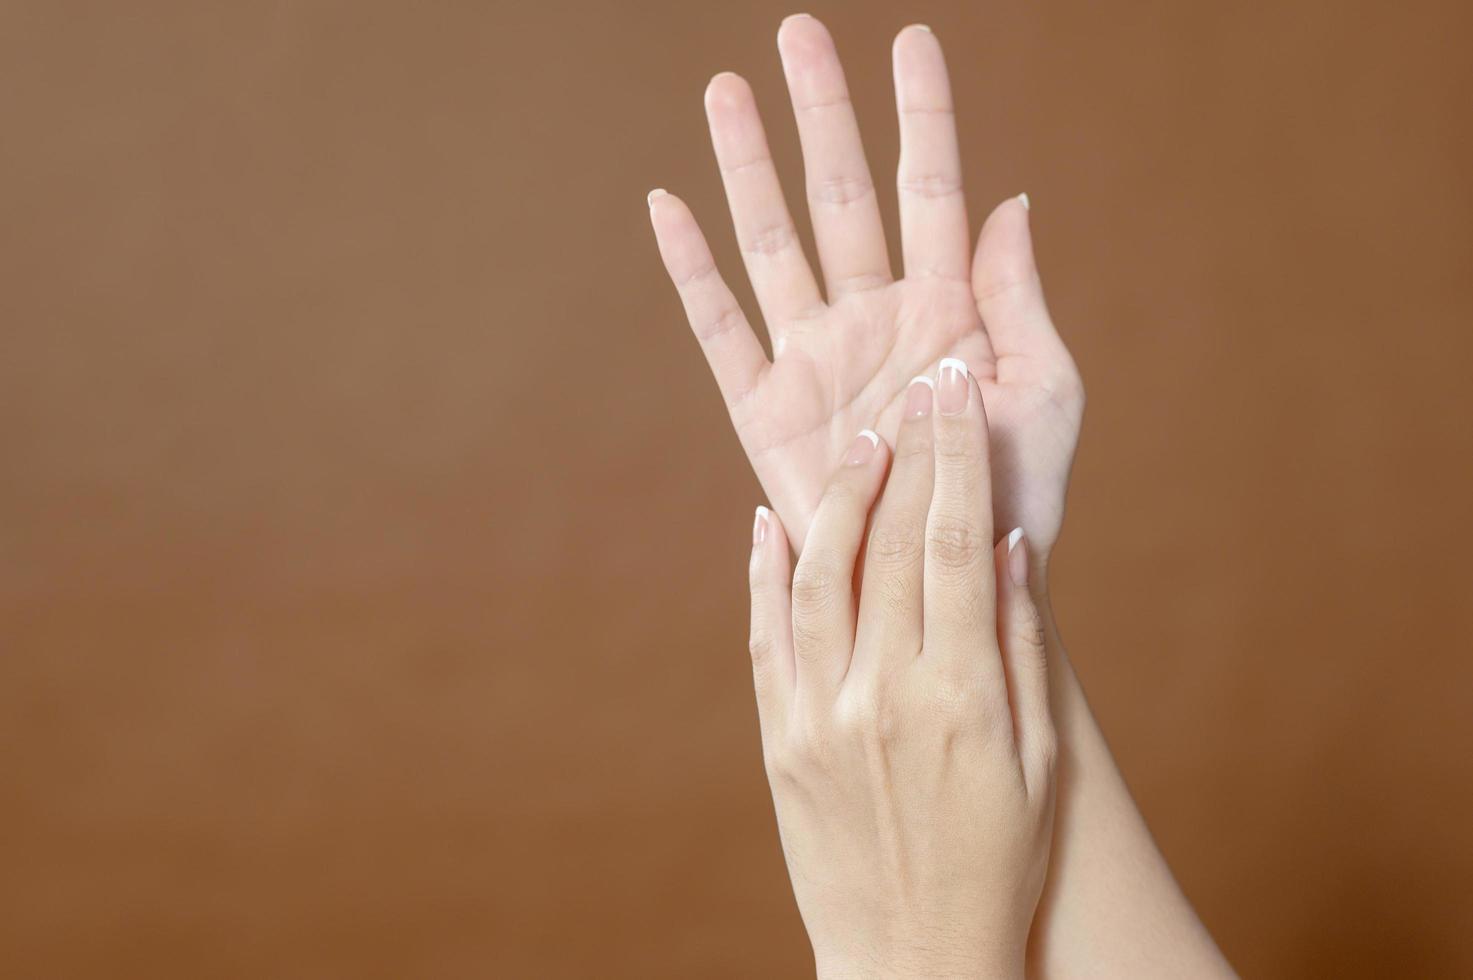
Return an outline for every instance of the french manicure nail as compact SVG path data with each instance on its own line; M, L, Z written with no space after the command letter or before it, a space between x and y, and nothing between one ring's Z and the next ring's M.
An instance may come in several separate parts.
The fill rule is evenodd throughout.
M759 505L756 509L753 528L753 546L761 545L766 539L769 528L769 508Z
M1023 540L1024 536L1023 528L1019 527L1014 529L1009 535L1007 540L1008 552L1007 560L1010 578L1015 586L1022 588L1026 588L1028 580L1028 561L1026 545Z
M879 441L878 435L871 430L865 429L858 434L847 455L844 462L845 466L858 466L867 462L874 454L878 447Z
M923 376L918 376L911 381L907 389L904 411L904 418L913 419L927 417L931 414L934 383L930 378Z
M969 373L966 364L960 359L949 357L941 360L938 370L936 400L938 409L943 416L954 416L963 412L968 404L970 389Z
M928 33L934 33L931 27L925 24L915 24L911 25L919 29Z
M1026 210L1031 210L1031 204L1029 196L1026 192L1018 194L1017 198Z

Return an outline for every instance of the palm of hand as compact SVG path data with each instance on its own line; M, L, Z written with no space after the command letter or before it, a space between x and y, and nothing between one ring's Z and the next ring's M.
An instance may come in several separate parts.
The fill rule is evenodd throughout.
M651 195L651 216L664 260L724 395L736 430L769 497L798 546L832 470L860 429L871 428L892 440L898 427L901 397L912 377L933 372L941 357L960 357L978 379L990 422L995 529L1025 528L1036 557L1045 560L1058 533L1083 399L1075 369L1048 316L1033 260L1026 202L1016 198L999 205L984 225L974 258L970 253L946 70L934 35L909 27L895 41L895 70L901 121L901 230L907 277L892 282L880 217L837 55L824 27L809 16L787 19L778 37L802 139L814 228L829 299L822 299L786 209L750 89L734 74L717 75L706 92L709 123L744 258L774 345L771 363L716 269L704 238L684 202L659 190Z
M847 297L792 332L757 389L731 409L734 425L760 480L795 534L802 534L835 463L862 428L872 428L893 445L906 386L917 375L932 376L941 357L961 358L978 379L988 413L997 483L994 489L995 528L999 534L1022 525L1044 553L1057 534L1062 516L1063 494L1078 420L1050 386L1051 366L1019 355L1008 360L1001 371L968 283L937 280L903 281Z

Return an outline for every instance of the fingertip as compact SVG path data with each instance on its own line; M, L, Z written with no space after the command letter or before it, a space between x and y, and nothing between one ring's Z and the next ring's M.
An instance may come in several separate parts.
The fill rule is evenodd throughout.
M656 188L648 192L646 200L652 222L659 226L680 213L681 210L686 210L684 203L679 197L662 188Z
M658 233L664 222L664 214L672 204L680 204L679 199L670 194L666 189L657 187L649 191L646 198L650 219Z
M979 233L974 266L974 276L987 271L991 276L1031 274L1034 266L1031 238L1031 199L1026 192L1000 202L986 218Z
M784 560L788 554L788 540L782 524L777 514L765 505L758 505L755 510L752 528L752 547L750 563L751 581L754 591L760 584L772 579L782 579Z
M841 481L858 499L866 511L873 508L882 488L891 456L891 446L874 430L866 428L858 433L845 456L836 483ZM852 471L852 475L845 475L845 471Z
M750 86L744 78L736 73L728 70L717 73L709 81L704 94L704 102L708 112L713 113L731 109L741 105L750 98L751 91Z
M901 51L913 45L918 46L923 45L934 46L939 45L939 40L930 26L923 24L916 23L905 26L898 32L892 44L892 52L898 57Z
M889 448L876 432L867 428L859 432L844 458L843 463L844 467L860 467L873 462L877 457L881 457Z
M965 362L959 358L947 356L939 362L935 384L937 409L941 416L948 418L960 415L965 411L971 401L971 392L974 387L969 369Z
M800 41L828 34L828 28L823 27L823 22L810 13L789 13L778 26L778 45L783 46L791 41Z
M985 455L989 442L987 410L982 397L979 379L970 371L966 363L957 357L946 357L939 362L936 377L935 409L933 425L937 439L943 438L943 433L949 433L952 440L960 439L963 432L970 433L966 438L979 440L979 444Z
M657 188L647 198L649 218L666 269L678 285L690 272L692 267L710 262L709 251L696 219L686 204L679 196Z
M784 57L797 56L810 53L831 40L828 30L821 21L807 13L797 13L784 18L780 25L777 36L778 47Z
M1061 352L1045 300L1031 236L1031 201L1021 194L999 203L983 223L972 263L972 286L995 349L1001 355L1027 351L1057 357Z
M927 376L916 376L907 386L902 416L903 421L908 422L927 418L931 414L935 389L935 382Z
M771 511L765 505L757 505L755 512L752 534L752 543L755 551L766 541L771 527Z
M1028 581L1028 550L1023 529L1018 526L1006 538L1008 576L1014 586L1026 592Z

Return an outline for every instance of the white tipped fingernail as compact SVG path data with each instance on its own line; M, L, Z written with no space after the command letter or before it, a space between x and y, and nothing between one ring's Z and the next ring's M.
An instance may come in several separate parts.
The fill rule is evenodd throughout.
M769 525L770 511L766 506L758 505L755 513L753 529L753 546L758 545L764 542L767 536Z
M1020 589L1027 589L1029 576L1027 546L1022 544L1024 533L1022 527L1017 527L1008 535L1008 550L1006 563L1009 577L1015 586Z
M667 192L664 188L655 188L648 193L647 198L647 205L652 205L655 200L660 197L666 196Z
M1017 198L1026 210L1031 210L1031 204L1029 196L1026 192L1018 194Z
M903 417L907 419L919 419L930 415L935 394L935 384L929 377L919 376L912 379L906 390L903 412Z
M934 33L932 29L929 25L923 24L918 23L918 24L911 25L918 29L919 29L928 33Z
M878 435L871 430L865 429L860 431L851 445L844 460L844 466L858 466L867 463L876 453L880 441Z
M971 387L967 365L961 360L954 357L942 358L939 364L936 381L936 406L942 416L956 416L964 411L969 401Z

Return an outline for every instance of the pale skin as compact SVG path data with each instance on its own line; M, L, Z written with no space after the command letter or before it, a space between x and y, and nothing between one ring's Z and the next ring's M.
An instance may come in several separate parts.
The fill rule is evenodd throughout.
M1049 977L1206 977L1234 975L1175 882L1127 789L1061 645L1048 600L1048 564L1058 533L1085 400L1079 375L1049 315L1033 256L1026 201L1015 197L993 208L971 250L948 77L938 39L924 27L908 27L895 38L893 60L901 143L899 187L902 276L891 270L879 209L837 53L825 27L804 14L783 21L777 39L802 144L808 203L820 262L822 292L798 241L749 86L730 72L715 76L706 90L707 116L737 238L774 352L771 359L725 283L693 215L678 197L660 190L650 194L650 213L659 249L754 468L794 547L802 552L829 474L860 428L874 428L888 443L899 433L906 384L950 355L967 362L986 410L991 460L990 527L1023 529L1029 544L1030 580L1047 636L1050 698L1059 747L1053 855L1027 945L1029 972Z
M933 387L928 379L914 381L905 394L892 465L887 446L869 431L857 437L821 498L796 569L779 519L762 507L756 515L750 573L752 600L751 650L765 757L787 864L820 977L1024 977L1028 928L1044 882L1053 813L1055 738L1048 702L1043 629L1028 590L1027 547L1018 531L991 547L986 417L976 385L959 362L945 360Z

